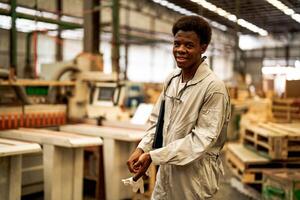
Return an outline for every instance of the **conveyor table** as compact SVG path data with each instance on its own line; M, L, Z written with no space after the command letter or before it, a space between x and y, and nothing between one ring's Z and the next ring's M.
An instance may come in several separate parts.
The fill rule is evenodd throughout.
M23 142L15 140L0 138L0 200L16 200L21 199L21 179L22 173L21 175L22 161L22 154L32 153L41 151L40 144Z
M127 178L133 175L129 173L127 167L126 162L130 155L136 147L137 142L141 140L145 133L145 131L139 130L130 129L113 127L103 126L90 125L86 124L79 124L75 125L65 125L60 127L60 130L66 132L78 133L78 134L101 137L103 140L104 165L105 177L106 200L115 200L122 199L131 198L132 196L131 188L124 186L121 181L122 178Z
M72 133L68 133L39 129L29 129L21 128L23 129L0 131L0 137L3 137L13 139L18 139L33 142L37 142L43 146L43 155L44 177L44 190L45 200L82 200L83 198L82 190L83 182L83 151L84 147L91 146L102 145L102 140L98 137L90 137Z

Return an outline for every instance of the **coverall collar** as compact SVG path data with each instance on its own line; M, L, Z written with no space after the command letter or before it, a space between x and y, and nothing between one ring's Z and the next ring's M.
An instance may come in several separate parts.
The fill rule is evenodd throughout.
M211 72L211 70L210 70L208 65L206 61L204 60L199 66L197 69L197 70L193 78L188 82L187 86L189 85L193 85L201 81L208 76ZM172 77L174 77L179 76L182 72L182 70L178 68L179 69L176 69Z

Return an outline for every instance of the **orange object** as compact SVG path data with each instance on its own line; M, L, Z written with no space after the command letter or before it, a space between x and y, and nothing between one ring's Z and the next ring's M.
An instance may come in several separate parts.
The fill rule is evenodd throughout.
M41 127L41 119L40 114L37 113L36 116L36 127Z
M18 128L18 114L15 114L14 117L14 128Z
M49 126L51 123L51 114L46 114L46 126Z
M20 114L20 127L24 127L24 115L22 114Z
M64 112L62 115L62 124L66 124L66 114Z
M42 113L41 115L42 121L42 126L46 126L46 118L45 114Z
M5 125L4 117L2 114L0 117L0 129L4 129L4 123Z
M12 127L12 118L11 114L8 114L8 129L11 129Z
M30 118L29 120L29 114L26 114L25 117L25 127L30 127L30 121L29 123Z

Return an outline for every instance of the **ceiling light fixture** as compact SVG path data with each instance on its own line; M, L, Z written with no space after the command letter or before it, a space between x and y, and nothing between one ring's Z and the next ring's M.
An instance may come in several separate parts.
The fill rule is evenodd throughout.
M266 0L267 2L271 4L275 7L280 10L284 13L289 16L293 19L299 23L300 23L300 14L295 13L295 11L284 4L281 1L277 0Z
M241 26L251 31L259 34L263 36L269 35L267 34L269 33L265 30L243 19L237 19L237 17L235 15L228 12L224 10L205 0L190 0L195 3L196 3L205 8L219 15L220 16L224 17L233 22L236 22Z
M151 0L154 2L170 9L180 13L184 15L197 15L197 13L192 12L186 9L176 5L172 3L167 1L168 0ZM227 29L227 27L214 21L209 20L207 20L211 22L212 26L223 31L226 31ZM212 10L216 10L217 8L214 6L213 6L208 7ZM219 10L219 12L220 12L222 13L223 12Z

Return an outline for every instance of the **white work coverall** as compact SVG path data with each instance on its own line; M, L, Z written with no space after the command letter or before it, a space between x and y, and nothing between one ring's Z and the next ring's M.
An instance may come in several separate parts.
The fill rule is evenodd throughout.
M220 159L218 159L219 154L225 142L227 125L230 117L230 100L225 86L209 68L205 60L198 68L193 78L180 88L181 80L181 70L177 68L167 79L164 86L164 90L161 94L154 108L150 117L151 126L147 131L147 133L138 146L146 152L149 152L152 159L153 164L160 165L154 190L152 196L152 200L195 200L211 198L217 192L220 175L223 174L223 167ZM153 150L152 145L161 102L164 97L165 101L165 111L163 131L163 147L158 149Z

